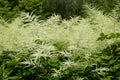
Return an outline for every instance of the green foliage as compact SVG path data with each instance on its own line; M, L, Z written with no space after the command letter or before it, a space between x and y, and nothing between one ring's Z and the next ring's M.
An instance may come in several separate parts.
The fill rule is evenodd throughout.
M0 79L3 80L3 79L7 80L11 79L16 80L119 80L120 76L120 64L119 51L120 46L119 39L120 27L119 29L120 23L111 15L104 15L103 12L97 10L88 6L86 6L86 12L88 16L85 18L78 17L74 17L69 20L62 20L60 16L56 15L49 17L49 19L43 20L39 20L39 17L38 17L33 14L25 13L21 13L19 17L15 18L11 23L8 23L2 19L0 21L0 72Z
M58 41L60 42L56 42L53 44L56 48L57 49L60 51L61 50L67 50L67 49L69 45L69 43L64 41Z
M6 20L8 21L10 19L10 20L13 20L14 17L18 16L18 14L15 13L20 13L20 11L19 11L19 7L17 6L16 5L19 5L15 3L14 4L16 4L16 5L13 5L13 3L10 3L7 0L0 0L0 17L3 17ZM16 2L17 0L15 1ZM13 17L13 16L15 16Z
M45 0L31 0L33 1L25 0L19 0L19 7L21 11L33 13L40 16L42 11L42 9L40 8L42 8L41 5L42 7L42 2Z
M6 20L12 20L16 17L18 17L21 12L28 12L32 13L32 12L37 15L41 15L41 11L42 9L41 8L42 0L36 0L32 1L26 0L13 0L15 1L11 0L0 0L0 16L2 17Z
M45 17L51 16L53 13L58 14L62 16L62 18L69 18L75 16L80 16L85 17L86 15L85 11L83 10L86 10L84 7L85 4L89 4L93 7L96 7L101 10L106 14L110 13L110 11L111 13L113 9L117 9L117 12L119 12L119 10L120 4L119 6L120 0L73 0L75 1L71 0L44 0L42 6L42 10Z
M93 55L94 57L92 58L96 58L96 55L99 60L98 62L96 59L96 63L98 63L95 65L100 65L96 67L100 68L105 70L104 71L103 74L101 74L105 79L107 75L109 78L108 80L114 80L112 79L117 80L119 80L120 75L119 71L120 67L119 63L120 64L119 60L120 62L120 58L119 55L120 57L119 51L120 43L118 42L116 43L114 43L102 50L102 52L98 54Z
M84 7L85 4L90 4L91 6L99 8L99 9L104 11L104 13L108 14L108 13L113 11L113 9L116 9L116 12L119 13L120 9L119 11L120 3L119 5L120 1L120 0L73 0L75 1L71 0L31 0L33 1L27 0L0 0L0 16L4 18L6 20L12 20L16 17L19 16L19 13L24 12L34 13L35 15L40 16L40 19L44 19L49 17L54 14L61 15L62 18L66 19L66 18L68 19L69 17L69 19L74 16L79 16L86 17L85 9L86 10ZM119 19L119 16L118 17Z
M119 38L120 38L120 33L111 33L107 35L106 35L103 33L101 33L99 38L96 40L101 40L102 41L106 39Z
M90 2L92 6L95 6L102 10L106 13L107 11L107 13L110 12L111 12L111 10L115 8L115 7L119 2L120 0L87 0L89 4Z
M19 52L11 51L3 51L0 55L0 72L1 70L0 75L0 79L3 80L7 80L12 79L16 80L21 78L21 75L19 75L20 73L19 74L20 70L20 67L19 62L20 62L24 59L24 55L20 54L22 55L19 55Z

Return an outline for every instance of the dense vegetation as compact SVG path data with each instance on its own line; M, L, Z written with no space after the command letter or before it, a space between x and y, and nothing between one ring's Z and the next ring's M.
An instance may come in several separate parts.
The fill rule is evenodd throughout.
M120 0L0 0L0 16L1 16L6 20L12 20L10 19L18 16L19 16L19 15L21 11L24 12L28 12L33 13L38 16L40 16L40 19L44 19L49 17L54 14L60 14L63 19L67 18L67 19L71 17L69 16L79 16L77 15L84 17L86 16L85 11L84 13L85 8L83 6L86 4L90 4L94 7L96 7L101 10L105 13L106 13L106 14L110 12L111 12L115 7L117 11L120 12Z
M104 0L105 3L103 4L102 0L44 0L32 0L30 3L29 0L0 0L0 11L1 15L0 22L0 80L120 80L120 34L119 9L120 5L118 4L119 0Z

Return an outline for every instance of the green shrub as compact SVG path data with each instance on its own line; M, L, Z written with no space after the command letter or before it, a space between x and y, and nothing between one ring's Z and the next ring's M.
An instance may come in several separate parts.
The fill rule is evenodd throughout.
M0 55L0 79L2 80L6 79L4 80L15 79L13 80L21 79L21 75L23 75L19 72L21 71L20 68L19 62L20 62L24 59L24 55L20 54L22 55L18 55L21 53L14 51L3 51Z
M32 1L26 0L14 0L16 1L10 0L0 0L0 5L1 3L0 8L0 16L4 18L6 21L10 21L11 23L11 19L12 20L17 17L18 17L21 12L28 12L32 13L32 12L37 15L41 15L41 11L42 9L41 8L42 0L36 0Z

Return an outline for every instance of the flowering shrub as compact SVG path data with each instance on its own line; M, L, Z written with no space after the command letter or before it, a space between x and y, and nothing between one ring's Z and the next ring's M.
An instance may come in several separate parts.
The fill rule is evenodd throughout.
M60 16L56 15L52 16L48 19L44 20L39 20L38 17L32 14L27 13L23 13L18 17L14 19L15 20L10 23L8 23L2 19L0 21L0 72L0 80L4 80L4 79L8 80L10 79L17 80L21 79L24 80L97 80L119 80L120 78L120 74L119 69L120 71L120 64L119 66L120 61L119 54L119 48L120 46L119 39L120 27L119 29L120 24L114 17L109 15L105 15L100 11L99 11L94 8L87 7L87 11L88 15L88 18L74 17L69 20L62 20Z

